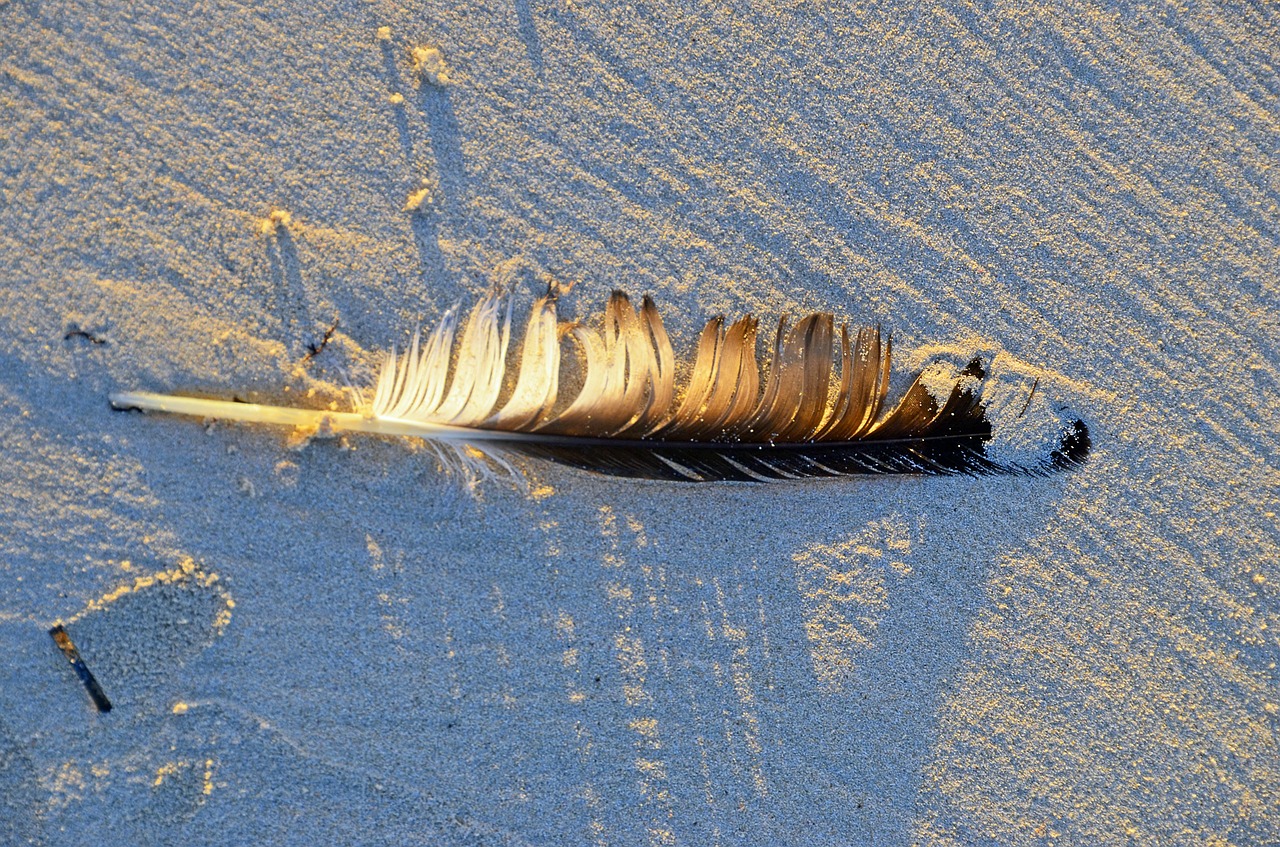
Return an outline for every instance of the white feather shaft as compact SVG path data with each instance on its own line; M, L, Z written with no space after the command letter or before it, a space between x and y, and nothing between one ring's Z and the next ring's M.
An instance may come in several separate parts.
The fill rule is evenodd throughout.
M399 436L413 436L442 440L475 442L512 440L513 433L494 430L471 428L389 417L370 417L358 413L303 409L142 392L118 392L110 395L110 401L117 409L139 409L230 421L235 421L294 427L319 427L331 433L358 432Z

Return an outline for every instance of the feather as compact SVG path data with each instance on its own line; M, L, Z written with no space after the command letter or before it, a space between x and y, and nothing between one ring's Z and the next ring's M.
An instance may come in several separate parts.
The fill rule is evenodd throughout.
M112 393L113 406L289 426L419 437L439 446L474 447L493 457L512 452L615 476L683 481L758 481L858 474L1044 474L1080 465L1090 449L1089 431L1082 421L1063 422L1053 443L1028 460L995 458L985 450L993 429L980 393L986 373L977 358L956 374L921 371L887 414L891 344L878 327L840 328L838 352L833 316L823 313L808 315L789 328L785 315L778 322L764 379L756 358L758 321L749 315L727 326L722 316L710 319L700 335L690 375L677 403L674 352L653 300L646 296L637 310L626 293L614 292L606 305L602 329L557 322L555 299L548 295L534 302L520 347L517 377L507 378L512 308L493 295L474 306L461 329L458 306L448 310L424 343L416 332L406 352L386 356L370 400L350 412L327 412L139 392ZM580 391L566 403L559 402L561 346L567 338L581 350L585 370Z

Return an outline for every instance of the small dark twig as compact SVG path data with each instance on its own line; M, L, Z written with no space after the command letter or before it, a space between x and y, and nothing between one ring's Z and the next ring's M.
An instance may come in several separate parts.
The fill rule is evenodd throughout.
M1030 403L1038 386L1039 378L1036 377L1031 388L1023 408L1017 417L1019 419L1023 417L1029 408Z
M325 348L331 340L339 325L339 319L335 318L334 322L326 331L321 340L318 344L313 341L307 345L308 352L303 356L302 361L304 363L308 362L320 354Z
M55 643L68 659L87 690L90 697L97 709L101 712L108 712L112 709L112 705L94 676L88 669L63 626L59 624L48 630Z
M95 345L103 345L107 343L106 339L91 332L83 329L73 324L65 333L63 339L68 340L75 338L81 338L87 340Z

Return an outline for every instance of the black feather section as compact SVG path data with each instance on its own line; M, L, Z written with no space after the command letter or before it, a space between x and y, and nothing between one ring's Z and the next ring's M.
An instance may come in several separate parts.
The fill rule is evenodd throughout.
M1030 466L1011 465L992 460L984 449L993 432L976 388L959 382L940 409L925 391L907 400L920 405L911 415L929 423L925 433L912 437L874 437L842 442L677 441L658 438L632 439L513 434L510 440L485 440L485 445L602 474L631 478L693 482L741 481L746 482L873 474L964 475L1008 474L1043 475L1070 469L1084 462L1091 445L1087 426L1078 419L1067 428L1046 462ZM976 358L962 373L980 379L986 375Z
M772 444L737 442L667 442L656 440L585 439L548 437L484 443L523 454L607 475L632 478L697 482L742 481L746 482L866 474L978 475L1007 474L1042 475L1071 468L1084 461L1089 449L1088 429L1082 421L1075 421L1047 464L1027 467L1005 465L988 459L985 446L989 432L904 439Z

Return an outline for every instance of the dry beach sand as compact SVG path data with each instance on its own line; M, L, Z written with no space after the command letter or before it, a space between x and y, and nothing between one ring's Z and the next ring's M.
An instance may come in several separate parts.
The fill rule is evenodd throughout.
M568 0L485 3L139 3L0 0L0 844L1264 844L1280 842L1280 319L1280 8L1272 4L942 4L709 6L665 0L638 8ZM1038 413L1066 407L1089 422L1095 450L1082 470L1049 478L864 478L766 486L635 483L524 461L527 487L493 479L472 492L415 443L363 438L290 445L287 432L109 411L109 391L136 388L324 406L415 326L485 292L498 276L528 296L552 280L571 288L563 312L591 319L612 287L653 294L681 351L711 315L824 309L895 331L895 381L932 360L984 352L1018 386L1039 377ZM116 708L100 715L46 631L61 621Z

